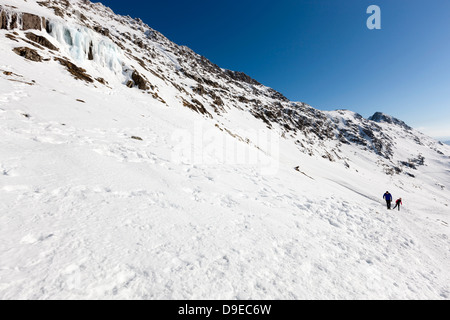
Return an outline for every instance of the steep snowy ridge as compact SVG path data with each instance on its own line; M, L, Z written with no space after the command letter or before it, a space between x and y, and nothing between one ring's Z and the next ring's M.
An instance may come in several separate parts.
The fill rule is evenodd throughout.
M306 299L450 299L450 209L450 148L388 115L376 113L368 119L348 110L320 111L304 103L292 101L241 72L224 69L184 46L178 46L139 19L117 15L104 5L84 0L0 0L0 299L100 299ZM387 190L404 201L401 211L387 211L381 195Z
M388 160L392 158L393 147L391 143L392 138L385 135L375 123L367 120L355 113L348 117L342 113L327 114L302 103L292 103L281 94L264 86L242 73L222 69L205 58L198 55L188 48L176 45L138 19L117 16L109 9L99 3L95 4L85 1L39 1L29 10L41 15L46 25L47 32L56 39L66 55L78 65L94 74L94 78L106 79L106 83L119 83L149 91L152 96L163 103L168 99L161 95L159 88L168 86L172 88L171 99L175 91L176 103L211 117L215 115L221 122L223 117L217 117L235 108L250 112L255 117L261 120L269 127L290 134L298 140L302 151L310 154L316 152L329 159L329 153L320 142L324 140L332 140L336 141L333 151L339 153L339 146L343 143L356 144ZM396 164L386 160L385 165L390 166L390 171L400 172L403 164L408 159L404 159ZM390 117L377 113L368 120L389 122ZM111 70L115 76L105 77L105 68ZM49 13L43 15L42 8L50 9ZM401 122L407 130L412 129L397 119L397 124ZM8 17L12 16L10 6Z

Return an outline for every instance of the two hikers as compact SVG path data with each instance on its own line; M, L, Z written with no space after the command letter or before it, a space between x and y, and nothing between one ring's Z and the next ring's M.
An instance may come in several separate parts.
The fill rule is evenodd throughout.
M391 205L393 198L391 194L387 191L386 192L383 196L383 199L385 199L387 205L387 209L391 209ZM400 207L402 204L402 198L400 198L396 200L395 205L393 209L399 208L398 209L400 212Z

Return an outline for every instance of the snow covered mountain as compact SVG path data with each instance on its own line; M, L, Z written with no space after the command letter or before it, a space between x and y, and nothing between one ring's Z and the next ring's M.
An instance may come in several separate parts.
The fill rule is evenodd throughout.
M449 249L450 147L428 137L389 115L376 113L368 119L348 110L320 111L302 102L294 102L243 73L223 69L186 47L176 45L141 20L117 15L104 5L84 0L0 0L0 223L0 299L32 298L223 299L266 299L339 298L450 299ZM382 196L387 189L405 205L400 212L386 210Z

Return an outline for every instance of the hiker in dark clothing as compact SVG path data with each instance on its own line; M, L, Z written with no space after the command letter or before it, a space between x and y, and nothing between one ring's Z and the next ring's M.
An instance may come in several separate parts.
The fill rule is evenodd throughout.
M400 207L402 204L402 198L400 198L396 200L396 204L393 209L396 209L398 206L398 211L400 211Z
M387 200L386 201L387 207L387 209L391 209L392 197L392 196L388 191L383 195L383 199Z

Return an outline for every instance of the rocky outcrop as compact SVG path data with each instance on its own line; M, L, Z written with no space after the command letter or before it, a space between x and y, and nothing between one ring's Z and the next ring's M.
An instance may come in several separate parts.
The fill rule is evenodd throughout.
M234 80L238 81L243 82L254 85L261 85L259 82L253 79L244 73L243 72L239 72L228 70L225 71L225 72L228 76Z
M141 75L135 70L132 74L132 81L133 81L135 86L142 90L148 90L149 88L148 81Z
M0 11L0 29L8 29L8 18L6 12L1 10L0 8L1 13Z
M60 50L55 46L46 38L42 36L37 35L31 32L27 32L25 35L28 39L37 43L51 50L58 51Z
M12 30L18 28L22 30L28 30L33 29L38 30L42 30L42 27L45 26L45 19L33 14L29 13L25 13L8 10L0 6L0 29Z
M36 62L42 62L43 58L40 56L36 50L26 47L17 47L19 48L14 48L13 51L17 54L23 57L28 60L30 60Z
M99 26L94 26L93 30L94 29L97 32L107 37L111 36L110 35L109 29Z
M91 40L89 47L88 58L88 60L92 60L90 61L94 60L93 48L93 44Z
M5 10L0 7L0 29L10 30L13 29L17 28L18 24L18 14L16 13L11 13Z
M27 13L23 13L22 16L22 30L27 30L31 29L42 30L42 23L43 19L40 17L36 15Z
M194 99L192 99L192 103L185 100L182 97L183 105L196 112L201 114L206 115L211 118L212 118L212 116L198 100Z
M86 70L77 66L68 60L63 58L55 57L54 59L55 61L59 61L61 65L65 66L68 71L73 75L75 79L82 80L91 83L95 82L94 81L91 76L86 73Z

